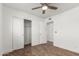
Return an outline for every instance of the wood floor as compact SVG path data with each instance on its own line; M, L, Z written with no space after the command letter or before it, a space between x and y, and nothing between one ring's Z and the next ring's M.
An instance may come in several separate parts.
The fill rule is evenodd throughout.
M35 46L31 47L30 45L25 46L25 48L14 51L7 54L2 55L5 56L79 56L79 54L66 50L58 47L53 46L49 44L43 44Z

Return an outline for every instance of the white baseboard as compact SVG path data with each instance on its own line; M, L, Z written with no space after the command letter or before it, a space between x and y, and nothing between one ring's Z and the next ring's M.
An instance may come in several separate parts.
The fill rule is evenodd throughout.
M41 42L38 44L32 44L32 46L34 46L38 45L48 43L46 42Z
M14 50L12 50L8 51L0 52L0 56L3 56L1 55L6 54L13 51Z

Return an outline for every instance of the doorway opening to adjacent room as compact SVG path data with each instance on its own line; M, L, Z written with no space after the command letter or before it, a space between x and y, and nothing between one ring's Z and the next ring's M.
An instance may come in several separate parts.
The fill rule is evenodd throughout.
M31 20L28 20L24 19L24 47L31 46Z
M53 21L49 22L47 24L47 43L51 45L53 45L54 41L53 43Z

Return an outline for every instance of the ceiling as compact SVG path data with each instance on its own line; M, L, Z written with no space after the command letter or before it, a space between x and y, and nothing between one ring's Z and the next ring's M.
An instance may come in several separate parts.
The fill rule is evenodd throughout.
M46 11L46 14L42 14L42 11L40 7L40 9L32 10L33 7L41 6L40 3L3 3L3 5L8 7L16 9L27 12L34 15L44 18L58 14L68 10L72 8L74 8L78 6L79 6L79 3L52 3L48 4L51 6L55 6L59 8L57 10L53 10L49 9Z

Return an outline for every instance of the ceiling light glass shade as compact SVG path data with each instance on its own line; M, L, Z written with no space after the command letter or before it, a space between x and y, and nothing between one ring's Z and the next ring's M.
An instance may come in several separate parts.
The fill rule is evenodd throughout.
M43 10L47 10L49 8L47 6L43 6L42 9Z

